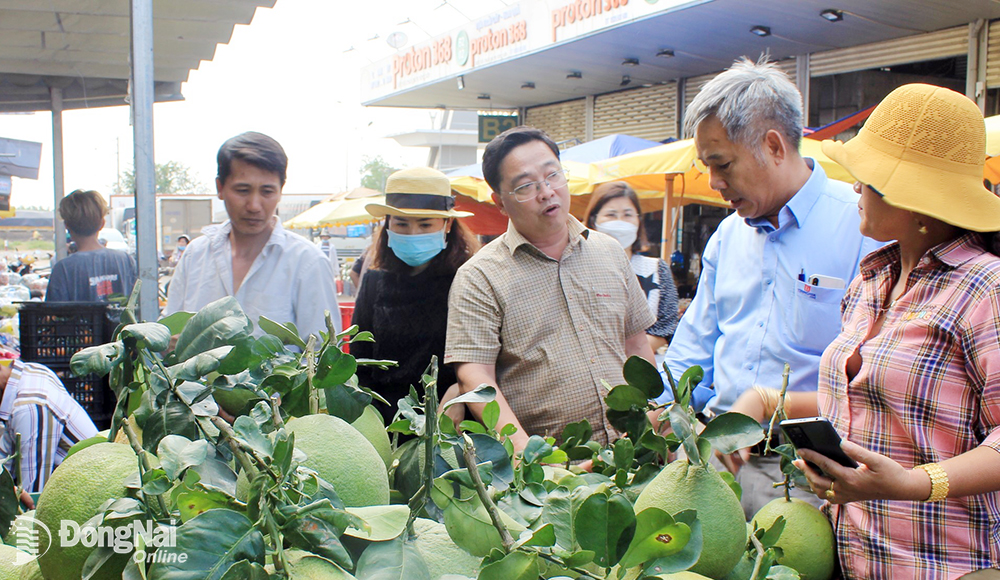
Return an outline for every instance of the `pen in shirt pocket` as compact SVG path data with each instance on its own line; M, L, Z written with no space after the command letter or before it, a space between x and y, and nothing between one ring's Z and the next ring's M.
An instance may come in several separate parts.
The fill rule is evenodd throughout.
M801 270L800 268L800 272L798 275L798 280L802 282L804 282L806 279L804 268L802 268Z

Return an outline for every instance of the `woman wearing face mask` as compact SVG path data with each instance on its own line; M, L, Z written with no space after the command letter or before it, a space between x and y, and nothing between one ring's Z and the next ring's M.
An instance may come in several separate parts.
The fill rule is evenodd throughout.
M616 238L623 247L647 297L649 308L658 320L646 331L653 352L668 344L674 333L678 322L678 294L668 265L664 260L637 254L647 248L639 200L634 190L622 181L599 184L593 191L584 222L587 227Z
M454 370L442 364L447 324L448 294L457 269L478 249L478 241L458 219L473 214L455 210L449 180L444 174L431 168L420 167L398 171L387 179L385 204L370 204L365 207L372 216L387 218L372 247L372 262L356 299L352 323L373 333L376 343L358 342L351 345L351 354L356 357L398 361L399 366L384 371L360 366L357 371L360 384L380 394L391 406L382 412L387 424L392 423L399 399L408 395L410 384L420 388L420 378L434 354L439 360L439 395L456 382Z

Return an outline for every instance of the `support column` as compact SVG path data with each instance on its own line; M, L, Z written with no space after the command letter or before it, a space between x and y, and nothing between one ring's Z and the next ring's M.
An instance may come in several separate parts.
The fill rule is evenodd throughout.
M594 140L594 131L593 133L594 121L595 98L592 94L585 97L585 133L584 142L588 142Z
M63 101L61 88L50 87L50 96L52 112L53 150L54 215L54 239L56 254L55 261L64 259L67 255L66 233L64 223L59 213L58 208L65 194L64 185L63 127L62 120Z
M809 126L810 98L810 82L811 78L810 63L810 54L796 56L796 83L803 100L803 122L804 126Z
M141 320L154 321L159 319L155 181L153 122L154 82L153 38L153 11L152 0L130 0L132 117L133 125L136 221L138 269L142 285L139 302Z
M981 111L985 111L986 95L986 71L988 32L988 24L986 20L980 19L974 22L969 23L967 69L966 96L975 101L978 105Z

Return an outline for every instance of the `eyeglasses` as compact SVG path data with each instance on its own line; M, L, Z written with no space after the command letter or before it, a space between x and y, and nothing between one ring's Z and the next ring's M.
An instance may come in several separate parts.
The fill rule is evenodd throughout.
M523 184L515 188L508 194L513 196L519 202L525 202L536 198L541 192L545 186L555 189L566 185L568 178L568 171L564 169L560 169L547 175L544 180L531 182Z

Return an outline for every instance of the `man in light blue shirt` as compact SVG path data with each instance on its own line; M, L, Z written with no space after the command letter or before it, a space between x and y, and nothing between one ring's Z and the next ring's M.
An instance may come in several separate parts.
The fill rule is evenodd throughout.
M743 59L708 83L692 102L685 116L685 131L694 134L699 157L709 169L711 184L738 213L725 218L704 249L699 287L671 342L665 361L675 379L690 366L700 365L706 373L694 396L696 408L706 407L712 414L728 411L739 395L756 385L780 387L784 362L791 364L789 390L816 391L821 353L840 331L840 305L846 287L857 274L860 260L880 244L859 234L858 197L849 184L828 179L820 164L797 153L802 133L801 95L785 74L771 64ZM743 507L750 517L767 501L782 494L769 484L782 479L776 457L756 457L736 475L744 488Z

